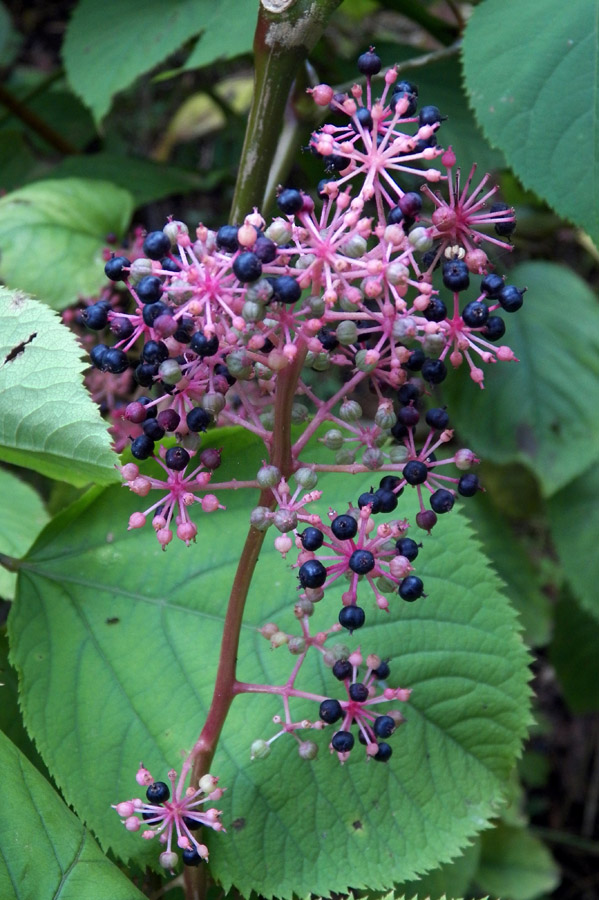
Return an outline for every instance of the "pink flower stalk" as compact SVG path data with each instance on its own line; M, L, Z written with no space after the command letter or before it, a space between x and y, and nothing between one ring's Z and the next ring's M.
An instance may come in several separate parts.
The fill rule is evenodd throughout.
M198 841L193 832L204 826L218 832L225 830L220 821L221 811L215 808L203 809L205 803L219 801L225 790L217 787L218 779L208 774L201 778L197 789L185 786L186 775L182 774L177 781L175 769L168 772L170 787L164 782L156 782L150 772L141 764L135 778L139 785L147 788L146 800L135 798L113 805L128 832L138 832L145 826L141 836L148 841L157 837L163 849L160 855L161 865L169 871L174 870L179 858L175 847L182 851L183 860L186 865L198 866L201 861L208 861L209 854L206 845Z

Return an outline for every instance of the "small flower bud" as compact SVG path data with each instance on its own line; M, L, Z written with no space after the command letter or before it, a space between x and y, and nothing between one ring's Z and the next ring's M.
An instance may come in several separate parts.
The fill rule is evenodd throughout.
M250 757L252 760L257 759L263 759L268 757L271 752L271 746L265 741L261 739L257 739L252 743L251 748Z
M266 638L270 640L273 634L279 631L279 627L274 623L270 622L262 626L258 631Z
M291 531L297 527L298 521L297 514L295 511L287 509L279 509L274 513L273 522L276 528L283 533Z
M159 855L159 859L160 865L164 868L168 870L172 870L177 866L178 862L178 856L176 852L172 851L165 851Z
M362 408L357 401L349 400L344 400L339 411L339 416L344 422L351 423L358 421L362 417L363 413Z
M280 470L275 465L266 465L259 469L256 477L260 487L263 488L275 487L279 482L281 478Z
M363 454L362 458L362 462L369 470L377 470L384 462L384 457L382 451L377 448L367 448Z
M250 524L259 531L266 531L272 523L272 518L271 511L266 507L258 506L251 511L250 518Z
M377 409L374 419L375 424L382 429L390 429L397 423L397 417L393 410L393 406L392 402L388 400L384 400Z
M306 642L304 638L300 636L291 636L288 642L288 648L290 652L294 655L300 655L305 651L306 647Z
M409 234L408 239L414 249L419 252L425 252L431 249L433 245L433 241L427 229L422 227L418 227L411 230Z
M312 601L304 597L297 602L294 607L294 613L299 620L305 616L309 617L313 615L314 611L314 605Z
M340 322L336 329L335 334L337 339L341 345L348 346L356 342L358 335L358 330L356 324L350 320L347 320Z
M171 385L177 384L183 376L178 362L174 359L167 359L162 362L159 367L159 375L164 384Z
M272 635L270 640L271 648L275 649L288 643L289 637L286 633L279 631Z
M264 235L277 244L285 244L292 238L292 231L291 224L285 219L279 217L274 219L270 226L266 230Z
M309 411L308 407L301 403L296 402L292 404L291 415L291 422L294 424L300 424L304 422L308 419L309 415Z
M466 471L470 469L473 465L479 461L471 450L464 448L457 451L454 458L454 463L459 470Z
M302 467L295 472L293 476L298 485L307 490L311 490L316 487L318 480L318 474L312 469L308 467Z
M342 448L344 441L343 433L337 429L331 429L325 433L322 441L327 448L333 450L338 450Z
M345 448L338 451L335 456L335 463L338 465L352 465L355 461L356 457L356 453L352 450L348 448Z

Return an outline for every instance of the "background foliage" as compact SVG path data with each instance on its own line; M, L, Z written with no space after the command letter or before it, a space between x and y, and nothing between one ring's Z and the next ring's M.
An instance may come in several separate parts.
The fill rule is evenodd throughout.
M270 733L273 708L262 698L244 698L231 714L216 765L223 777L229 835L211 841L214 874L227 889L281 896L353 888L359 899L395 885L396 896L501 897L505 900L590 899L597 894L599 774L597 553L599 357L597 178L597 1L580 0L564 19L563 3L483 0L470 11L460 3L398 0L344 0L309 59L317 80L343 86L355 78L355 56L373 42L386 65L399 61L426 101L450 116L442 132L467 170L473 161L496 174L506 201L517 206L519 224L512 256L498 261L511 281L529 287L524 308L508 325L510 342L522 362L491 371L484 394L455 381L445 393L461 438L483 456L486 494L467 510L477 533L456 513L431 540L424 575L438 603L400 610L384 630L375 614L363 635L387 643L394 678L417 689L397 749L398 770L330 767L324 758L301 768L282 741L268 761L248 765L248 743ZM212 681L199 650L217 642L234 554L222 542L223 527L237 544L247 525L241 497L232 497L227 513L202 522L202 545L160 554L152 538L123 530L132 500L117 487L81 488L112 481L114 457L104 425L82 385L83 355L56 310L77 328L77 310L102 289L103 248L128 240L129 226L162 227L167 214L216 226L227 221L252 87L251 45L258 3L177 1L165 15L164 3L80 3L0 4L0 104L0 275L9 289L0 291L0 481L7 512L0 524L0 553L24 559L9 622L12 670L4 632L1 645L0 754L10 787L0 821L0 896L48 896L131 897L151 894L159 885L136 841L124 833L108 804L133 792L132 777L142 744L152 767L170 766L201 725ZM286 649L272 653L253 626L283 613L295 584L279 557L264 552L250 602L240 661L243 678L284 677ZM303 92L313 71L301 69L286 113L283 137L304 147L317 119ZM510 770L528 720L525 655L506 595L516 609L534 660L536 720L517 774ZM282 154L277 180L313 190L321 168L309 153ZM35 882L15 835L33 832L45 879ZM135 857L134 888L92 840L89 827L106 852ZM15 575L1 569L0 592L7 602L15 596ZM231 435L240 459L249 462L255 449ZM265 608L275 567L282 594ZM202 625L199 648L187 640L191 621ZM290 792L310 814L302 819L287 805ZM216 567L201 547L222 548ZM313 675L324 691L326 671L315 665ZM444 863L419 881L408 879ZM500 587L483 552L505 583ZM275 772L286 773L284 794ZM332 483L342 502L348 491Z

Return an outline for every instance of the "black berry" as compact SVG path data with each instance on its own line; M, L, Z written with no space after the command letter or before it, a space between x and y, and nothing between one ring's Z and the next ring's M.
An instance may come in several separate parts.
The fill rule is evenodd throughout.
M375 669L373 670L373 674L377 680L384 680L389 677L390 671L389 665L386 661L382 661L380 665Z
M439 297L434 296L430 298L429 303L423 313L424 318L432 322L441 322L447 318L448 312L446 305Z
M465 497L470 497L475 495L479 489L479 480L477 475L473 473L466 473L459 478L458 487L458 493Z
M331 743L334 750L341 753L349 752L353 748L355 741L353 734L347 731L338 731L333 737Z
M190 455L183 447L178 446L167 449L164 462L167 467L175 471L181 471L185 469L190 460Z
M509 285L505 284L499 291L497 297L502 307L506 312L511 313L520 309L523 303L523 296L526 288L520 290L513 285Z
M447 369L443 361L439 359L426 358L423 364L421 372L424 380L432 384L440 384L447 378Z
M303 563L299 570L298 575L300 583L303 588L318 588L322 586L326 580L327 574L326 568L319 560L313 559Z
M487 340L494 342L502 338L505 334L506 328L504 320L498 316L490 316L482 333Z
M154 451L154 441L145 434L142 434L134 439L131 444L131 454L137 459L144 460L150 457Z
M162 283L159 277L150 275L142 278L134 288L139 299L143 304L154 303L160 300L162 293Z
M332 672L335 678L341 681L343 681L352 675L353 668L351 663L346 659L342 659L336 661L332 668Z
M419 460L411 460L404 465L402 475L409 485L418 485L426 482L428 475L428 468L425 463Z
M476 301L472 301L465 306L462 315L462 319L467 326L473 328L478 328L485 325L489 317L489 311L487 306L484 302Z
M152 364L159 364L169 358L169 351L166 345L161 341L157 341L149 340L144 346L142 352L142 358L144 362Z
M239 246L237 236L238 228L233 225L226 225L219 228L216 237L216 243L218 248L232 253L238 250Z
M235 259L233 263L233 271L238 280L243 283L248 283L253 282L259 279L262 273L262 263L255 253L250 251L246 251L239 254Z
M171 248L171 242L167 235L162 231L154 231L147 234L142 246L143 254L153 260L160 260L170 252Z
M446 287L451 290L457 292L467 289L470 283L468 267L463 260L456 259L445 261L442 268L443 278L443 282Z
M374 732L378 738L385 738L390 736L395 730L396 725L394 720L391 716L383 715L378 717L374 720L373 727Z
M418 556L419 546L413 539L405 537L397 540L395 545L397 550L400 555L406 558L411 562Z
M398 592L402 599L411 602L422 596L423 590L423 583L421 579L416 576L410 575L402 580Z
M390 758L392 754L392 747L387 743L382 741L378 743L379 749L373 759L380 762L387 762Z
M385 513L389 513L396 509L398 502L398 497L403 491L403 489L396 493L389 490L384 490L379 488L375 493L375 495L379 501L380 512Z
M186 420L188 429L193 432L204 432L211 423L213 418L209 412L200 407L195 407L187 413Z
M151 784L147 789L146 796L149 803L154 804L160 804L169 800L170 796L170 790L166 783L160 781Z
M314 526L308 526L300 536L300 539L305 550L312 551L316 551L322 546L324 538L324 533Z
M283 276L272 278L271 282L273 289L273 299L288 305L295 303L301 297L301 289L297 281L291 276Z
M440 110L435 106L422 106L419 115L419 126L437 124L435 123L441 122L447 118L447 117L441 115Z
M303 198L300 192L295 189L287 188L280 193L277 198L277 204L282 212L287 215L292 215L300 211L303 206Z
M380 57L371 50L369 50L359 56L357 63L358 69L362 74L370 76L377 74L380 70L382 65Z
M346 514L337 516L331 523L331 529L335 537L339 540L347 540L353 538L356 534L358 530L358 524L355 518L350 515Z
M165 434L165 429L160 425L155 417L151 417L144 420L142 427L145 434L154 441L161 440Z
M108 348L103 357L103 369L108 372L114 374L121 374L128 368L129 364L127 356L122 350L115 348Z
M355 630L360 628L364 625L365 619L365 614L363 609L357 606L347 606L342 608L339 614L338 620L341 625L351 633Z
M420 396L420 391L418 385L411 382L407 382L400 387L398 391L398 400L403 405L408 405L411 401L416 402Z
M501 222L497 222L494 227L497 234L501 236L509 236L514 232L516 225L515 219L514 221ZM512 212L511 208L506 204L502 202L497 202L491 205L490 211L491 213L504 212Z
M105 328L108 322L108 313L110 309L109 305L103 301L93 304L83 311L82 317L85 324L90 330L101 330Z
M190 847L182 849L182 855L183 863L188 866L192 866L197 867L202 861L202 859L198 853L194 845Z
M192 337L190 343L190 349L202 358L214 356L218 352L219 346L218 338L214 335L210 337L206 337L202 332L196 332Z
M453 508L455 501L454 495L449 491L445 489L439 489L434 492L430 498L430 503L431 507L436 513L440 514L448 512Z
M380 501L374 492L365 492L360 495L358 499L358 505L360 509L370 504L372 507L371 511L373 515L380 512Z
M130 260L123 256L113 256L106 264L104 268L105 273L108 278L113 281L125 281L129 273L124 271L125 268L129 269L131 265Z
M343 714L342 708L338 700L334 699L326 699L320 704L319 713L319 718L328 724L332 724L342 718Z
M497 299L499 292L504 285L504 281L502 277L493 273L489 273L482 279L480 287L482 292L492 299Z
M351 700L357 702L363 702L368 699L369 693L368 689L366 685L358 682L350 685L349 690L349 695Z

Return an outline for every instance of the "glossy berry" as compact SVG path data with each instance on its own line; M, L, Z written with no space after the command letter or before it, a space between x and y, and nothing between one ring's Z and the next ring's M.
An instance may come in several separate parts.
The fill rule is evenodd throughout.
M108 313L110 309L109 305L103 300L88 307L83 313L82 317L87 328L94 330L101 330L105 328L108 322Z
M407 192L399 200L398 205L406 218L415 218L422 209L422 198L420 194L415 192Z
M349 559L349 568L355 573L359 575L364 575L372 571L375 565L375 560L373 555L370 551L363 549L356 549L351 555Z
M160 804L169 800L170 796L170 790L166 783L158 781L153 783L147 788L146 795L148 802L152 804Z
M303 198L300 192L295 189L287 188L280 193L277 198L277 204L282 212L287 215L292 215L300 211L303 206Z
M202 861L202 857L198 853L194 845L190 847L182 849L182 859L184 864L188 866L199 866Z
M113 281L125 281L128 276L128 271L124 271L125 268L129 269L131 265L130 260L123 256L113 256L105 265L104 270L107 277Z
M154 380L158 373L158 365L142 363L136 367L134 374L135 379L140 386L145 387L150 387L154 384Z
M427 411L425 418L427 424L432 428L441 431L447 428L449 421L449 416L447 412L444 408L432 408Z
M339 171L343 171L349 164L349 159L339 154L332 154L326 157L327 167L330 170Z
M432 322L440 322L445 320L448 314L447 305L438 297L435 296L431 297L428 305L423 312L424 318Z
M505 284L498 293L497 298L503 309L508 313L512 313L520 309L523 303L523 296L526 289L520 290L513 285L509 285Z
M144 420L142 427L145 434L154 441L161 440L165 434L165 429L160 425L155 417L151 417Z
M371 511L373 515L380 512L380 501L374 492L363 492L358 499L358 507L361 509L367 505L371 505L372 509Z
M334 699L326 699L320 704L319 711L319 715L320 719L328 724L332 724L342 718L343 714L342 708L338 700Z
M487 340L494 342L502 338L505 334L506 328L504 320L498 316L490 316L487 321L482 333Z
M165 256L170 253L171 247L171 242L167 235L162 231L154 231L148 233L143 243L142 249L145 256L153 260L160 260Z
M369 130L372 126L373 122L371 112L365 107L359 107L352 119L351 126L354 131L358 131L360 126L364 129Z
M379 489L375 492L375 496L378 497L380 513L389 513L395 510L398 504L398 497L403 491L403 489L397 493L387 490Z
M338 620L341 625L351 633L355 630L360 628L364 625L365 619L365 614L363 609L357 606L347 606L342 608L339 614Z
M218 352L219 346L218 338L214 335L210 337L206 337L202 332L196 332L192 337L190 343L190 349L202 358L214 356Z
M188 429L193 432L204 432L211 423L213 418L209 412L200 407L195 407L187 413L186 420Z
M373 674L377 680L384 680L388 678L390 674L390 669L388 664L386 661L382 661L380 665L375 669L373 670Z
M404 98L409 102L403 116L409 118L414 116L417 110L418 100L417 96L413 93L406 91L394 91L391 96L389 103L391 110L395 112L397 104Z
M501 236L509 236L514 232L516 225L515 220L508 222L497 222L494 227L497 234ZM491 205L490 211L491 213L504 212L511 212L511 208L506 204L502 202L497 202Z
M164 461L166 466L170 469L176 471L183 471L189 463L190 459L189 453L182 446L175 446L167 450Z
M144 460L150 457L154 451L154 441L145 434L142 434L134 439L131 444L131 454L137 459Z
M440 384L447 378L447 369L443 361L439 359L426 358L424 362L421 371L422 376L424 380L432 384Z
M405 537L397 540L395 545L397 550L400 555L406 558L411 562L418 556L419 546L413 539Z
M397 420L408 428L413 427L420 421L420 414L416 407L412 405L401 407L397 414Z
M470 497L475 495L479 489L479 480L477 475L473 473L466 473L459 478L458 487L458 493L465 497Z
M142 358L145 363L158 364L169 358L169 350L164 342L149 340L144 346L142 352Z
M124 341L131 337L134 331L134 325L130 320L118 318L112 321L110 325L110 331L114 334L118 341Z
M410 353L407 361L403 365L404 368L410 371L420 371L424 362L426 357L422 348L418 347Z
M406 405L412 402L417 402L420 397L420 391L418 385L411 382L407 382L400 387L398 391L398 400L402 405Z
M224 225L217 231L216 240L216 244L219 249L233 253L239 249L239 246L237 238L238 227L233 225Z
M396 224L400 224L404 223L404 215L399 205L391 208L387 214L387 224L391 225Z
M428 468L426 464L419 460L411 460L404 465L402 475L409 485L418 485L426 482L428 475Z
M167 305L161 301L158 301L154 303L148 303L143 306L142 315L145 324L149 327L153 327L154 323L160 316L169 314L171 311Z
M399 477L391 475L385 475L381 480L379 484L379 490L384 491L392 491L400 484L401 480Z
M382 762L387 762L390 758L392 754L392 747L387 743L382 741L378 743L379 749L377 753L372 758L377 761Z
M371 50L360 55L357 62L358 70L363 74L369 76L375 75L380 71L382 63L380 57Z
M315 559L311 559L303 563L299 570L298 575L300 583L303 588L319 588L325 583L327 575L326 569L320 561Z
M442 272L444 286L451 290L457 292L467 289L470 283L468 267L464 261L459 259L448 260L443 263Z
M485 293L490 299L497 299L499 292L504 285L504 279L500 276L493 273L489 273L482 280L480 286L481 292Z
M316 551L322 546L324 539L324 533L315 527L309 525L300 536L301 543L305 550L312 551Z
M419 93L419 90L417 85L408 81L406 79L395 82L392 87L392 93L404 92L412 94L417 97Z
M103 357L103 369L108 372L114 374L120 374L126 371L129 365L128 359L125 353L121 350L113 347L114 348L109 348Z
M332 672L335 678L342 681L352 676L353 669L352 664L346 659L342 659L336 661L332 668Z
M454 495L449 491L445 489L439 489L430 496L430 504L435 513L440 514L448 512L453 508L455 501Z
M366 685L358 682L350 685L349 690L349 696L352 701L357 702L363 702L368 699L369 693L368 689Z
M489 317L489 311L487 306L484 302L476 301L472 301L465 306L461 316L466 326L473 328L478 328L485 325Z
M350 515L346 514L337 516L331 523L331 529L335 537L339 540L347 540L353 538L357 534L358 528L358 524L355 518Z
M332 737L331 745L335 751L342 753L349 752L353 748L355 741L353 734L347 731L339 731Z
M283 276L273 278L271 282L273 289L273 300L289 305L295 303L301 297L301 289L297 281L291 276Z
M273 262L277 255L277 247L275 243L264 235L260 235L257 239L253 246L253 252L263 264Z
M259 279L262 273L262 263L255 253L250 251L246 251L239 254L235 259L233 263L233 271L238 280L243 283L250 283Z
M421 579L416 576L410 575L403 579L399 587L398 594L406 601L411 602L422 596L423 590L423 583Z
M162 295L162 283L159 277L149 275L142 278L134 288L139 299L143 304L152 303L159 301Z
M334 183L336 179L324 178L318 182L317 189L317 194L320 200L328 200L328 195L324 189L326 185L330 183Z
M175 273L179 272L181 268L175 260L168 257L161 259L161 268L166 271L170 272Z
M419 115L419 122L420 126L426 125L430 125L442 122L446 117L441 115L440 110L435 106L422 106Z
M402 423L398 421L390 430L390 434L397 441L402 442L409 433L408 428Z
M176 430L180 423L180 416L175 410L168 408L158 413L156 417L158 422L166 430L164 431L172 432Z
M316 336L320 342L324 350L331 351L339 345L339 342L334 332L323 326L318 332Z
M383 715L378 717L374 720L373 727L375 735L380 738L385 738L390 736L395 731L396 725L394 720L391 716Z

